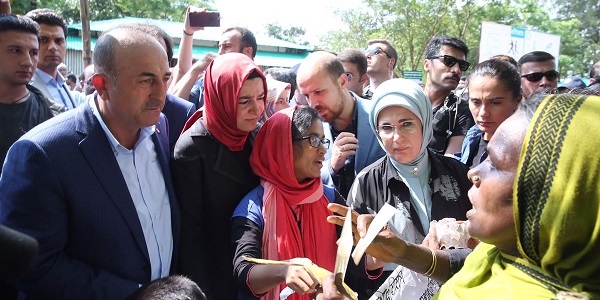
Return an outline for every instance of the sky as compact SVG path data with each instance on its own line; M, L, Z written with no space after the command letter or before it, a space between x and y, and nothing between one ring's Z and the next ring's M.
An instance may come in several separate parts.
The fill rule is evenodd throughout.
M287 0L257 0L249 1L227 0L214 0L216 8L221 12L221 27L238 26L245 26L256 34L266 34L266 25L270 23L277 23L283 27L296 26L304 28L306 31L305 39L314 44L318 41L318 37L324 35L331 30L338 30L344 27L339 17L333 13L339 7L355 7L360 4L360 0L295 0L291 1Z

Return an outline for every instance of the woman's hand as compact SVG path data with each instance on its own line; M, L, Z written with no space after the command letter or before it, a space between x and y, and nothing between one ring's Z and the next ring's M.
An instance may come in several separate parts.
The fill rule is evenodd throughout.
M285 281L286 285L297 293L301 295L308 294L316 292L316 289L319 284L319 280L309 271L303 266L290 265L287 271ZM305 264L313 264L310 260L306 258L293 258L290 262L304 265Z
M322 286L318 288L318 292L314 295L316 300L345 300L352 299L352 297L346 294L344 289L342 286L342 279L338 276L337 278L333 273L326 275L323 279Z

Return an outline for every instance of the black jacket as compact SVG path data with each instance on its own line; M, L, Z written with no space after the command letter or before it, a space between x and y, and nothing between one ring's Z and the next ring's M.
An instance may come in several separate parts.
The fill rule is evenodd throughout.
M392 164L388 154L364 169L356 178L347 199L348 205L352 204L354 209L361 214L369 213L369 209L378 212L385 202L397 208L396 202L400 203L410 211L410 217L415 227L424 237L427 233L423 229L416 211L410 201L410 193L408 188L397 173ZM468 168L456 159L436 154L429 149L429 160L431 167L429 183L432 194L431 220L439 220L445 218L454 218L458 220L466 220L466 213L472 206L466 194L472 185L467 176ZM391 272L384 272L382 276L375 280L367 279L363 258L359 266L353 266L349 263L349 269L346 281L359 295L359 299L368 299L373 292L379 287Z
M368 213L368 208L378 212L385 202L397 208L395 199L398 199L401 203L410 208L410 216L419 232L424 236L427 234L422 227L415 209L410 203L410 193L408 188L398 175L387 155L363 170L365 174L357 177L353 185L360 185L355 195L352 191L347 198L347 203L353 203L354 209L360 213ZM458 220L466 220L466 212L473 207L466 195L472 184L467 177L468 168L463 164L455 159L436 154L429 149L429 158L431 169L429 184L432 194L431 220L439 220L445 218L454 218Z
M181 205L181 240L178 273L191 277L200 287L209 299L236 299L236 291L233 279L233 252L230 243L231 226L230 221L233 211L246 194L259 184L259 178L253 174L249 161L253 141L251 133L242 151L233 152L209 133L201 118L179 137L175 147L172 168L173 179L177 197Z

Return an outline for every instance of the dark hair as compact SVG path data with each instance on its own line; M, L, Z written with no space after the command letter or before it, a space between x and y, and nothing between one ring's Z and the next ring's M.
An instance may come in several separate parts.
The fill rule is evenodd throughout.
M296 140L302 138L302 133L309 129L316 120L322 121L322 117L321 117L316 109L309 106L299 106L295 111L292 118L292 140Z
M62 27L65 38L67 37L67 25L63 17L58 14L52 10L47 8L39 8L41 9L36 9L28 12L25 16L30 18L34 21L39 24L43 24L51 26L57 26Z
M393 63L392 69L394 69L398 60L398 54L396 50L392 45L390 41L386 39L372 39L367 42L367 46L376 43L381 43L386 45L386 49L383 49L386 53L390 55L394 60L394 65Z
M479 63L468 77L467 84L468 85L472 78L479 77L490 77L499 81L504 88L506 90L511 92L514 99L517 99L521 93L521 78L517 68L507 61L499 59L491 59Z
M70 74L67 74L66 78L70 80L75 83L77 83L78 82L77 77L72 73L68 73Z
M526 54L521 57L518 62L519 68L524 64L526 63L533 62L543 62L551 60L555 60L554 56L546 52L542 51L534 51Z
M241 36L241 46L243 48L239 50L241 50L246 47L251 47L252 49L252 57L253 59L256 55L257 51L257 44L256 39L254 35L249 29L242 27L231 27L222 32L224 33L223 34L234 30L239 32Z
M439 52L444 45L457 49L463 52L466 58L468 55L469 49L465 43L461 40L457 38L445 36L434 36L429 42L426 47L426 52L425 54L427 59L428 59L439 54Z
M342 62L347 62L355 64L359 73L359 76L361 76L367 72L367 61L366 57L363 52L357 49L346 49L340 52L336 57Z
M271 75L272 78L279 81L290 83L291 87L291 90L289 99L292 99L293 96L297 87L296 77L296 73L291 70L292 69L284 68L273 67L265 70L264 73L266 75Z
M599 61L595 63L590 70L589 78L594 78L598 76L600 76L600 61Z
M256 70L254 70L248 75L247 80L257 78L261 78L262 80L263 76L262 77L260 72L261 71L259 71L255 69Z
M503 60L512 64L515 68L519 68L519 66L516 60L512 57L507 55L499 54L500 55L495 55L490 58L491 59L496 59Z
M157 279L135 291L127 300L153 300L157 299L166 300L206 300L206 297L197 284L193 281L184 276L178 275L174 275L168 277Z
M160 41L161 39L165 43L167 56L170 67L171 65L171 61L173 57L173 41L171 37L163 30L159 27L153 24L143 23L134 23L132 24L127 24L119 26L121 28L132 28L143 32L155 38Z
M35 22L29 18L17 15L0 14L0 32L11 31L15 31L32 34L38 37L39 31L39 25Z

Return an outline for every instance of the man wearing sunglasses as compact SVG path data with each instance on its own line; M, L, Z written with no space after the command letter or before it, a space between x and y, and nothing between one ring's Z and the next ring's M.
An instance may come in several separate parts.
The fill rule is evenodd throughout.
M453 92L456 88L463 73L469 68L469 64L466 60L469 50L465 43L460 39L444 36L433 37L426 47L426 58L424 62L424 69L427 74L427 78L424 90L430 101L433 111L433 137L428 147L439 154L450 155L460 151L465 136L470 127L474 126L474 120L469 110L468 103L457 98Z
M367 42L367 48L364 52L367 59L367 74L369 78L369 85L364 89L363 94L366 99L371 99L374 90L382 83L393 78L393 71L396 65L398 57L397 51L395 49L389 41L385 39L372 39Z
M588 87L588 89L596 91L600 91L600 61L597 61L592 67L590 71L590 79Z
M337 57L341 62L348 77L348 89L353 92L358 96L364 98L363 91L364 86L369 80L367 73L367 60L365 56L361 50L357 49L350 48L342 51L343 52L338 53Z
M547 88L556 88L558 83L559 74L556 70L555 58L549 53L542 51L534 51L524 55L519 59L518 64L520 69L521 79L521 87L523 95L527 100L534 92L543 90Z

